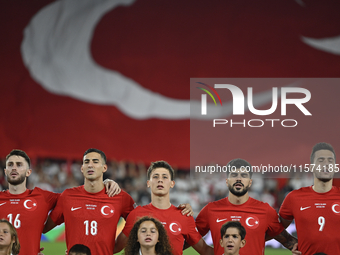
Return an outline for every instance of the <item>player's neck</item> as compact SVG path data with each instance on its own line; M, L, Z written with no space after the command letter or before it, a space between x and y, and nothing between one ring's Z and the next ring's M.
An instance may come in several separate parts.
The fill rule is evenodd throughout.
M142 255L157 255L155 250L155 246L151 247L141 247L141 251Z
M154 194L151 194L151 204L157 208L160 209L166 209L170 208L171 205L170 200L169 194L162 196L158 196Z
M313 187L312 187L315 192L320 193L325 193L331 190L332 188L332 180L333 182L332 178L330 181L326 182L324 182L316 178L314 178L314 183Z
M235 205L239 205L243 204L248 201L249 197L248 191L245 195L241 196L237 196L231 193L229 193L228 199L230 203Z
M89 180L85 178L84 184L84 188L87 192L92 193L97 193L103 190L104 186L103 181L99 179L93 180Z
M16 185L9 184L9 193L12 194L21 194L25 192L26 190L26 182L24 181L23 183Z

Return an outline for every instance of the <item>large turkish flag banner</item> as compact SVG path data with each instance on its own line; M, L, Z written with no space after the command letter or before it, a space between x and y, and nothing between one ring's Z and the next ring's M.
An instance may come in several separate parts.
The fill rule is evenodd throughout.
M205 0L170 1L112 0L63 0L54 2L43 0L18 0L1 2L0 45L1 62L0 67L1 77L0 156L4 157L13 148L23 149L32 157L46 157L79 159L87 148L94 147L102 150L111 158L148 162L163 159L182 168L190 167L190 78L243 77L338 77L340 73L340 30L339 1L298 0L294 1L246 0L237 1ZM283 151L291 150L304 151L319 141L331 142L337 149L339 124L337 115L339 88L326 89L320 86L312 94L313 107L310 124L319 123L323 129L306 129L300 138L297 134L292 142L282 142L285 138L284 133L278 141ZM260 155L269 155L267 146L258 146L257 142L246 140L243 144L250 147L241 156L251 161ZM228 136L228 143L238 146L239 136ZM265 143L275 134L261 133L261 142ZM320 124L317 116L324 116L324 123ZM256 146L256 156L252 153Z

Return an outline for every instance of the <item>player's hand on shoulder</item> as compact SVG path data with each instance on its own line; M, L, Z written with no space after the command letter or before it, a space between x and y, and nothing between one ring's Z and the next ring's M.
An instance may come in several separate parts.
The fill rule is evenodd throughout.
M302 253L296 249L298 249L298 243L295 243L292 249L292 255L301 255Z
M114 181L109 179L105 179L103 183L104 183L106 190L106 192L109 197L113 197L115 195L119 194L121 191L121 189L118 184Z
M184 204L181 204L176 208L181 209L182 209L181 213L183 214L181 215L193 216L194 214L193 210L190 204L188 203Z

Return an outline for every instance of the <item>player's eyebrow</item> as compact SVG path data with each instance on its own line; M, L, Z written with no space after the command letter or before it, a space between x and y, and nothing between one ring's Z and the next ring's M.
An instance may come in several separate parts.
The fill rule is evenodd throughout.
M333 158L332 156L328 157L321 156L317 158L317 161L326 160L326 159L329 160L334 160L334 156Z
M14 164L14 163L18 164L22 164L24 162L20 161L15 161L17 162L12 161L8 161L7 164Z
M224 237L234 236L233 237L235 238L241 236L238 234L225 234Z
M93 162L97 162L100 160L96 158L93 159L89 158L91 159L86 158L88 159L84 159L84 162L88 162L92 160Z

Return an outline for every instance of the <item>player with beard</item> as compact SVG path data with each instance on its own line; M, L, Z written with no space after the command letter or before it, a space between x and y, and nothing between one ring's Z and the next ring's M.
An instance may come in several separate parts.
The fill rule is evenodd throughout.
M280 209L279 213L283 226L287 227L294 218L299 239L298 246L298 250L305 254L325 253L328 254L340 254L340 236L338 232L340 225L340 191L338 187L332 186L334 173L339 171L338 164L335 163L336 158L334 149L330 144L324 143L318 143L313 147L310 159L311 163L309 169L313 172L314 178L314 185L309 187L304 187L289 193L286 197Z
M43 190L39 188L35 188L32 190L26 189L26 182L32 171L30 168L30 159L24 151L18 150L13 150L6 156L6 164L5 173L9 185L9 189L0 193L0 218L6 218L16 228L21 245L20 255L27 255L38 254L40 250L40 244L41 234L44 227L44 223L47 217L48 213L55 205L59 196L59 194Z
M55 207L60 194L46 191L36 187L32 190L26 188L27 179L32 172L30 164L30 159L24 151L15 149L10 152L6 157L6 164L5 173L9 186L8 190L0 192L0 218L6 218L16 228L21 246L20 255L29 255L40 254L40 241L45 222L49 211ZM119 187L111 184L111 189L107 192L111 195L120 191Z
M252 183L251 174L253 173L248 169L252 169L250 164L246 161L242 159L233 159L227 165L227 169L231 169L226 180L230 192L228 197L222 199L214 202L211 202L202 209L196 219L196 225L198 230L202 236L206 235L210 229L214 245L214 254L224 254L224 249L220 245L220 230L223 224L229 221L239 221L245 227L247 234L247 245L240 250L240 255L264 255L266 236L273 237L280 242L287 248L291 250L297 242L297 239L288 234L284 229L280 223L276 211L267 204L249 197L248 191Z

